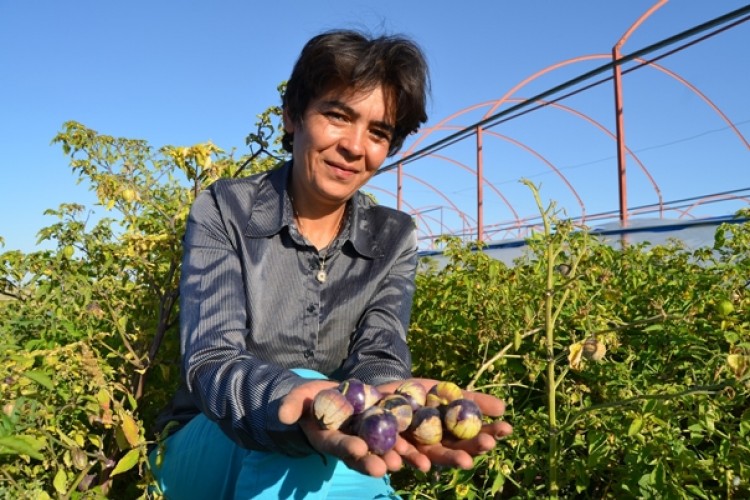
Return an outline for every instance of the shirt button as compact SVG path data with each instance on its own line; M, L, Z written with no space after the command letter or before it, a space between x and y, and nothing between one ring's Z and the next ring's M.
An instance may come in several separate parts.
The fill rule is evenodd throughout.
M310 349L306 349L303 354L306 359L308 359L314 355L313 351Z
M310 304L307 308L307 312L310 313L311 313L315 312L316 308L317 307L313 304Z

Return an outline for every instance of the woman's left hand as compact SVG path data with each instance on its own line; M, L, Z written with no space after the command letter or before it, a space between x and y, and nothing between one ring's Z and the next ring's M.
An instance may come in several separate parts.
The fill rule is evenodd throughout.
M425 472L435 465L468 469L473 468L473 457L486 453L494 448L499 440L511 434L513 430L511 425L504 421L497 419L505 413L505 403L498 398L487 394L463 390L463 396L474 401L480 408L484 416L493 418L493 421L482 426L479 434L472 439L460 440L445 436L441 442L433 445L424 445L407 443L410 447L403 447L405 453L401 453L403 460L416 468ZM392 393L404 381L396 381L377 387L380 391L386 394ZM410 379L421 384L428 390L439 381L429 379Z

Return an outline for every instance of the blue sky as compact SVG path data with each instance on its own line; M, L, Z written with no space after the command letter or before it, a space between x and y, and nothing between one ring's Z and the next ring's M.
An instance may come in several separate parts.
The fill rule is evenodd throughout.
M74 120L105 134L148 140L153 146L191 144L210 140L226 150L245 151L244 139L251 130L257 114L278 101L276 86L286 79L302 45L311 36L325 29L342 27L409 35L418 41L428 55L432 75L431 126L457 113L444 130L419 138L423 146L481 118L491 105L460 113L467 108L499 99L523 80L549 66L579 56L609 53L614 44L655 0L488 1L449 2L328 0L283 2L138 0L128 2L0 0L0 137L1 157L0 234L6 241L5 249L33 250L38 230L56 221L42 212L65 202L94 203L94 196L77 183L60 148L49 143L65 121ZM499 125L485 141L485 174L496 190L486 189L485 224L534 214L530 192L517 182L523 176L541 184L545 200L555 199L570 215L579 215L582 200L586 214L618 209L614 141L572 109L614 132L612 84L606 84L562 102L569 110L547 109ZM705 102L676 79L653 69L641 69L624 77L626 140L655 181L657 189L632 159L628 162L630 206L669 201L750 186L750 150ZM723 111L743 135L750 137L750 75L746 62L750 21L658 62L691 83ZM405 198L413 210L432 211L432 224L461 228L451 204L475 216L476 186L471 175L446 160L419 160L409 167ZM630 36L623 48L624 55L746 5L742 0L672 0L658 10ZM513 98L528 98L607 62L595 58L547 73L514 92ZM373 193L384 203L394 205L395 176L385 173L373 180ZM473 140L439 152L473 169ZM738 203L697 208L690 216L732 213ZM434 189L412 179L427 181Z

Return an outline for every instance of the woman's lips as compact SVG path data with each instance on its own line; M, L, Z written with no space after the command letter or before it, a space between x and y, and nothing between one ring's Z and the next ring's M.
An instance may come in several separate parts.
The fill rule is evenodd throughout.
M329 168L331 168L332 172L338 177L347 178L351 177L356 174L356 170L352 169L336 164L332 163L328 163Z

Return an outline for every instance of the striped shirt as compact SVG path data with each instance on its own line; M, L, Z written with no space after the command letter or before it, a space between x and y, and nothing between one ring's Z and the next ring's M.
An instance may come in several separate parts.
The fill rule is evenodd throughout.
M416 231L409 215L377 204L358 191L349 202L347 219L338 237L320 253L298 232L287 190L291 162L278 169L246 178L219 180L198 196L191 209L184 241L184 252L180 290L180 325L183 385L157 424L157 428L174 419L182 426L200 411L218 424L230 438L246 448L279 452L289 455L305 455L313 451L298 425L282 425L277 417L281 398L306 380L289 371L293 368L314 369L337 381L353 377L373 385L410 377L411 359L406 340L412 301L417 260ZM327 279L322 283L316 278L324 254Z

